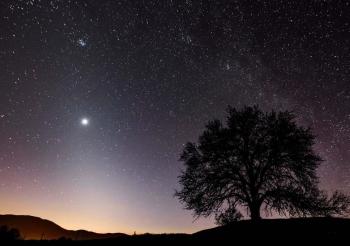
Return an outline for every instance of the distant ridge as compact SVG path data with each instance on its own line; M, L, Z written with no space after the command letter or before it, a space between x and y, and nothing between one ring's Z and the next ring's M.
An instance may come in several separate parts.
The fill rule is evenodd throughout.
M49 240L63 238L61 237L69 238L75 240L83 240L100 239L120 237L127 236L126 234L120 233L97 233L89 231L83 230L68 230L63 228L51 221L37 217L33 216L25 215L12 215L8 214L6 215L0 215L0 225L6 225L11 228L15 228L19 230L21 234L21 237L27 240L32 239L40 240L41 239L45 239Z

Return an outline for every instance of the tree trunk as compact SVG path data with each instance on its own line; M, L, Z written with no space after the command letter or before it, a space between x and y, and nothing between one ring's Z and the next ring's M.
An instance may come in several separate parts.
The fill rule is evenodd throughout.
M261 205L259 204L255 204L251 205L249 209L250 209L250 212L251 220L260 220L261 218L260 213L260 209Z

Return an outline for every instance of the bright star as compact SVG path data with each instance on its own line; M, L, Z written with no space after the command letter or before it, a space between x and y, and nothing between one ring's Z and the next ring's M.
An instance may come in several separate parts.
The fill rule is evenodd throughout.
M89 125L89 119L85 118L82 118L81 121L81 125L85 126Z

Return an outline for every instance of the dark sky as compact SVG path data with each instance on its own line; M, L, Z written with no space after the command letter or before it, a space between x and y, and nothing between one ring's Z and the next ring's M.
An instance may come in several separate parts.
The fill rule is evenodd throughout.
M322 186L330 190L338 188L349 192L350 128L350 1L252 1L166 0L162 1L62 0L1 0L0 6L0 213L31 214L53 220L64 227L106 231L192 232L213 225L210 219L193 222L190 212L185 211L173 195L182 164L178 160L184 142L196 139L209 119L224 117L226 105L238 106L258 104L265 110L293 110L298 116L300 124L311 126L317 136L316 150L326 160L319 171ZM80 124L85 117L88 125Z

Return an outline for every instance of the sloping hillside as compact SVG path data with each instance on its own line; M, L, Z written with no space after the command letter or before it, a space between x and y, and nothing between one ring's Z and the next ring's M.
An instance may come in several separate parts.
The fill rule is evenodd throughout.
M260 221L255 221L247 220L235 222L230 225L203 230L193 234L193 239L204 241L219 241L224 239L234 241L243 241L247 242L257 240L269 242L278 241L301 242L305 239L320 241L324 240L329 241L348 240L350 229L350 219L338 218L296 218L294 219L264 219Z
M17 228L20 232L22 237L26 239L57 239L63 237L67 238L83 240L94 239L111 238L126 235L121 233L111 233L103 234L82 230L76 230L78 231L71 230L67 230L63 228L51 221L32 216L24 215L0 215L0 225L6 225L11 228Z

